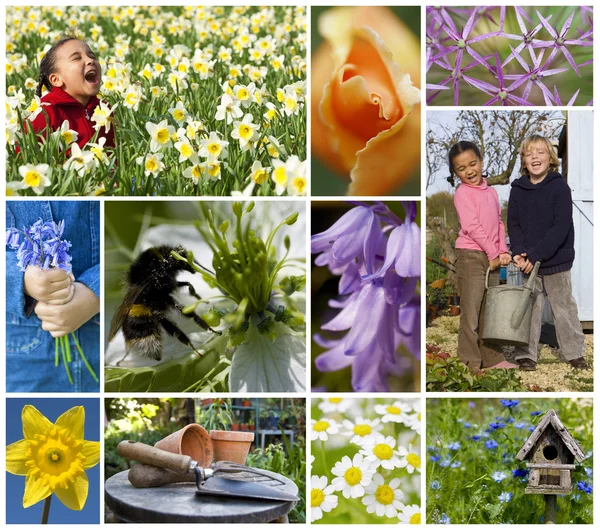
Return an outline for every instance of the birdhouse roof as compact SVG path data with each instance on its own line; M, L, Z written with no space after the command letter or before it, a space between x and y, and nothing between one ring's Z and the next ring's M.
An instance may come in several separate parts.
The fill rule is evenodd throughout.
M554 410L549 410L526 441L516 456L518 460L522 461L526 459L537 442L550 425L552 426L563 442L578 462L582 462L586 457L583 451L575 439L571 435L562 422Z

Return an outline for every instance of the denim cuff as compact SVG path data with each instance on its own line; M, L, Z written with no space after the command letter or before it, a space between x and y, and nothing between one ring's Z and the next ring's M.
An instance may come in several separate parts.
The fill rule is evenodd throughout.
M100 266L101 265L97 264L87 270L83 273L77 278L75 280L87 286L100 300Z
M6 250L6 312L22 318L27 318L27 308L32 307L35 301L24 293L24 274L17 265L16 251Z

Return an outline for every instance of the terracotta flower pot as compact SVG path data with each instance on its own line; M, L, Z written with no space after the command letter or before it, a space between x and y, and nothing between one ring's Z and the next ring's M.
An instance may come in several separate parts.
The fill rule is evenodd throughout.
M191 457L196 461L200 467L209 467L213 459L213 446L211 438L205 429L201 426L197 424L190 424L185 427L169 435L156 443L155 447L172 453L186 455Z
M214 457L216 462L223 461L229 461L241 464L245 464L250 448L251 443L254 441L254 432L239 432L212 430L210 434L214 450Z

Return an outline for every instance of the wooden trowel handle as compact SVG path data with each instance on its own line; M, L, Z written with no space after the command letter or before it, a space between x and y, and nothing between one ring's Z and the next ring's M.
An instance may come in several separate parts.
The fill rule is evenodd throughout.
M192 473L182 474L145 464L135 464L130 468L128 475L129 482L136 488L146 488L157 487L168 484L186 482L195 482L195 475Z
M121 441L117 447L117 453L124 458L137 461L146 464L184 474L191 470L192 459L190 456L174 454L139 442L127 441Z

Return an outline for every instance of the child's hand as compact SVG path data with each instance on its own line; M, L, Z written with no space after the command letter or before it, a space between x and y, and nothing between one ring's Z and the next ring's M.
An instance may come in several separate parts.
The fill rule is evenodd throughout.
M63 305L53 305L46 303L38 303L35 308L35 312L42 322L42 328L50 333L54 338L70 334L79 328L100 311L99 298L88 287L75 281L74 285L74 295L71 301Z
M499 255L500 265L505 266L507 266L512 260L512 258L510 254L506 253L503 253Z
M50 305L61 305L67 303L73 298L74 290L72 285L74 280L73 276L58 268L52 268L48 270L44 270L37 266L28 266L24 274L24 293L40 302L46 303Z
M523 273L528 274L533 270L534 265L527 259L528 260L523 260L522 264L521 269Z
M500 260L498 257L491 260L489 260L489 266L492 271L500 267Z

